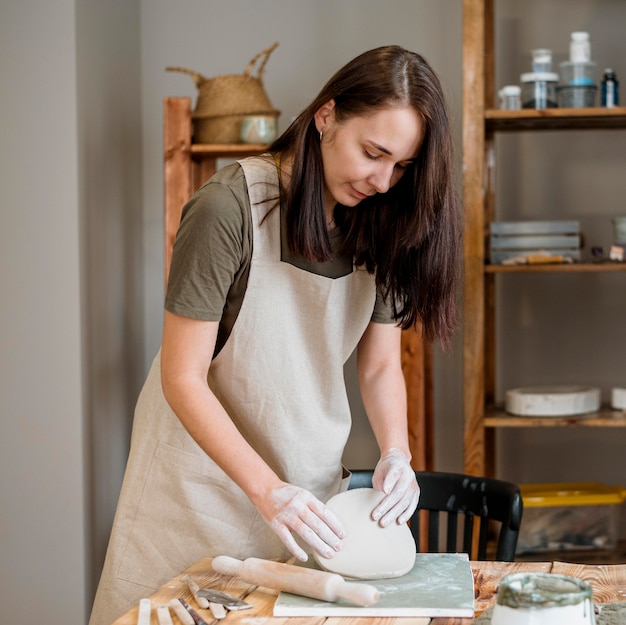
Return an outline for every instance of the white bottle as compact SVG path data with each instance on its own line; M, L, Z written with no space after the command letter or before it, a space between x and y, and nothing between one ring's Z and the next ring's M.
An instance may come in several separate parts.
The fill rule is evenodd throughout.
M591 59L589 32L571 32L570 51L570 61L576 63L583 62L589 62Z

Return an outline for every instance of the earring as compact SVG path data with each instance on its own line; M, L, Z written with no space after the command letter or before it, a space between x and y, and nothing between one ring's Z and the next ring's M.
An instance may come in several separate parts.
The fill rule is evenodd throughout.
M321 129L319 132L319 136L320 142L322 141L323 133L323 132Z

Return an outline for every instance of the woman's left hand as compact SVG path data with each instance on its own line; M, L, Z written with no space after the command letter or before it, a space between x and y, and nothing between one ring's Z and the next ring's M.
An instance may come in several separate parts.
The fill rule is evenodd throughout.
M420 491L416 480L415 473L406 457L400 450L392 448L379 461L375 469L373 477L373 487L385 493L385 497L372 512L372 518L384 527L395 521L399 524L405 523L410 519L418 504Z

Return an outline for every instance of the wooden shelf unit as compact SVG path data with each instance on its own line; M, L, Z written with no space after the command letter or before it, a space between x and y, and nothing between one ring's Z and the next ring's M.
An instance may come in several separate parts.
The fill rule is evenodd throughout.
M602 408L599 412L572 417L519 417L508 414L501 408L487 408L485 412L484 423L487 428L554 427L625 427L626 421L623 411L613 410L607 407Z
M595 414L576 418L528 418L509 415L495 405L496 374L495 351L495 276L513 273L539 273L626 272L626 263L612 262L516 266L488 265L486 257L486 239L489 222L495 218L495 190L492 186L496 168L495 137L496 133L626 129L626 107L529 110L507 111L492 109L495 98L494 71L494 5L497 0L463 0L463 197L466 220L464 243L464 333L463 356L464 446L464 472L477 475L495 475L495 428L554 427L626 427L626 412L605 409Z
M173 245L184 205L202 184L216 172L218 158L239 158L264 152L268 146L264 145L234 144L205 145L192 143L192 119L191 98L169 97L164 99L164 228L165 285L168 277ZM413 457L412 464L415 470L432 470L434 466L433 397L433 381L432 346L424 341L419 333L412 331L404 331L402 341L402 365L407 387L409 443Z
M484 270L486 274L513 273L586 273L626 272L626 263L622 262L610 262L591 263L552 264L520 265L485 265Z
M484 115L486 132L493 132L576 130L620 129L625 127L626 117L626 107L605 108L601 107L591 108L554 108L541 110L527 109L515 111L492 109L486 109Z

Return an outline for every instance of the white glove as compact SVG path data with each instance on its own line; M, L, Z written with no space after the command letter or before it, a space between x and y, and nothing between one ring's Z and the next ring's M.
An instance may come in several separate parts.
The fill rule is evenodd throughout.
M386 495L372 513L372 518L377 521L384 527L395 521L399 524L406 523L411 517L417 506L419 499L419 487L416 480L415 473L411 466L409 461L399 449L391 448L386 455L379 460L375 469L372 482L375 489L383 491Z
M282 487L274 489L270 495L270 512L263 516L266 521L292 554L301 561L306 561L308 557L305 551L298 545L292 533L298 536L322 557L331 558L335 552L341 550L343 544L341 540L345 535L345 529L337 517L331 510L308 491L293 485L288 484Z

